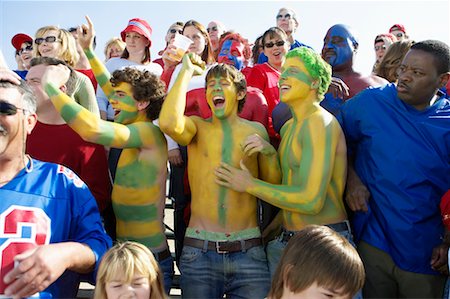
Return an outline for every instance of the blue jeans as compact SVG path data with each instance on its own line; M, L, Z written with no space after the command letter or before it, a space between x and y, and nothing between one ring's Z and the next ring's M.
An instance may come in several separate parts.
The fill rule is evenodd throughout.
M157 261L162 272L163 272L164 280L164 288L167 294L169 294L172 284L172 282L174 274L174 267L173 260L172 256L170 256L161 261L158 261L158 259L155 255L155 258Z
M223 298L224 293L228 299L237 298L265 298L270 288L270 277L268 268L266 255L262 246L256 246L244 251L228 253L218 253L214 251L204 251L201 249L184 245L182 252L180 262L182 298L186 299L190 298L201 299Z

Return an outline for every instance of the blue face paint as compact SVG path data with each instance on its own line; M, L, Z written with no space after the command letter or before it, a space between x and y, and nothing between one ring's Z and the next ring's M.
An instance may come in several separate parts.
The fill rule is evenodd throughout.
M356 42L354 38L349 31L349 29L342 25L335 25L329 29L326 35L324 40L324 44L322 50L322 56L333 68L350 63L352 59L355 48L354 42Z
M244 57L243 53L244 49L244 45L241 43L237 41L230 40L226 40L223 44L220 52L218 56L218 62L220 63L224 63L229 64L234 66L239 70L241 70L244 66Z

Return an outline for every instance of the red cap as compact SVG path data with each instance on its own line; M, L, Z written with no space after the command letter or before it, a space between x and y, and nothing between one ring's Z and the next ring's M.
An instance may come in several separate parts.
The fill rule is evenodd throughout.
M394 30L396 29L401 31L406 34L406 31L404 25L400 24L395 24L389 29L389 33L390 33Z
M145 20L137 18L132 18L129 22L127 26L121 33L121 37L123 41L125 41L126 33L131 32L135 32L142 35L148 39L151 46L151 39L152 29L148 23Z
M27 34L21 33L19 33L12 37L11 43L16 50L20 50L21 49L21 45L25 42L33 43L33 39L29 36Z

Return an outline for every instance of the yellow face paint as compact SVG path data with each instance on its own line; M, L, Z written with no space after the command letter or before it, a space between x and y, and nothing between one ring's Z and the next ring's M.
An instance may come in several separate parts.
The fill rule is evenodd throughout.
M115 112L114 122L124 124L129 124L134 122L138 114L137 101L134 99L131 84L125 82L121 82L116 86L114 88L114 94L110 102Z
M206 85L206 95L207 101L214 115L220 119L223 119L234 113L233 111L237 110L237 91L233 81L228 77L215 76L215 77L209 79Z
M279 80L280 92L280 97L281 101L286 102L305 98L309 93L311 89L312 78L310 76L303 62L299 58L295 57L287 58L282 68L282 73Z

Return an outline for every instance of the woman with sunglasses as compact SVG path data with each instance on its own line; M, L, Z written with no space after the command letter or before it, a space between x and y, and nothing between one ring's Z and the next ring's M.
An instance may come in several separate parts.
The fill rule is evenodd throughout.
M34 41L33 54L34 57L49 57L58 59L65 62L74 69L80 57L77 51L77 47L76 42L71 33L56 26L46 26L37 30ZM94 86L88 76L79 70L75 72L76 78L76 86L74 92L69 96L74 97L75 101L90 111L100 116L99 112L99 108L95 94Z
M267 101L269 117L269 129L268 131L271 143L277 149L281 138L274 130L272 122L272 111L279 101L279 95L278 82L280 75L282 65L285 61L285 57L290 47L287 34L281 28L275 27L271 27L263 34L262 43L264 54L268 57L268 61L262 64L254 65L248 77L248 85L257 88L262 91Z

